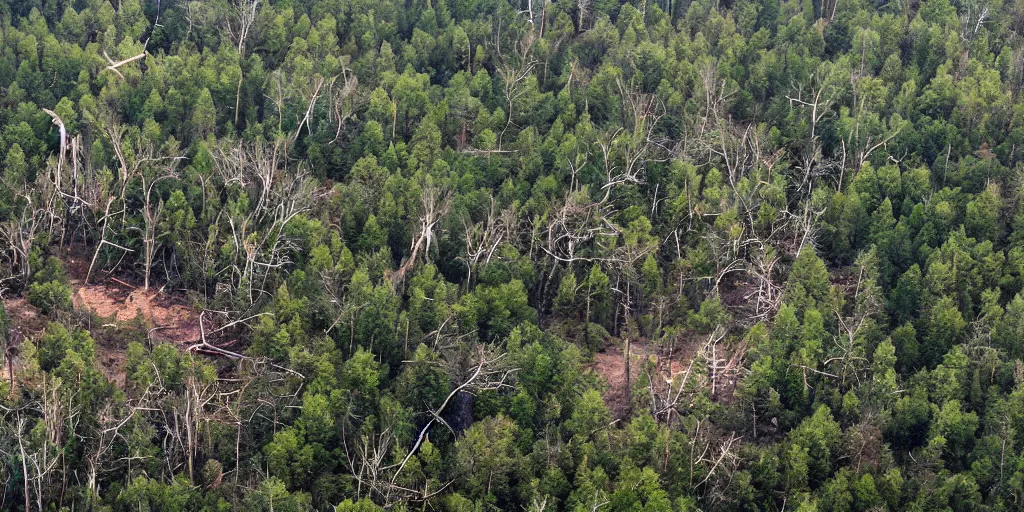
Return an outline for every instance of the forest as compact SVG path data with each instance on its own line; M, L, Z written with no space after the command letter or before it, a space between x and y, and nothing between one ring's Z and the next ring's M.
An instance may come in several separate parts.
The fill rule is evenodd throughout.
M0 11L0 511L374 512L1024 511L1024 0L6 0Z

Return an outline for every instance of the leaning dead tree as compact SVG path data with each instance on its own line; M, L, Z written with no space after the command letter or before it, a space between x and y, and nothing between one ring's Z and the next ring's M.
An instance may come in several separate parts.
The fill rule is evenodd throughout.
M152 468L160 466L165 477L183 473L194 483L201 463L213 457L210 435L215 424L236 430L234 468L221 475L231 474L237 490L242 471L241 462L245 441L263 426L253 424L276 423L276 417L287 407L294 406L298 399L294 379L286 372L275 368L266 361L255 358L240 359L231 378L222 378L209 371L197 360L186 356L181 362L181 374L173 382L156 365L148 366L145 378L126 387L127 399L123 402L108 402L96 414L98 429L85 448L86 486L95 491L101 478L107 474L127 470L131 472L133 466ZM140 434L137 429L140 425L157 424L162 425L156 439L162 447L160 464L152 465L152 454L136 449L131 439Z
M358 102L358 79L354 72L347 67L349 56L344 56L341 74L331 79L327 95L328 107L327 120L336 126L335 135L330 143L335 143L340 139L345 125L356 113Z
M27 282L33 271L30 255L34 243L40 234L53 232L53 226L60 222L60 212L54 209L52 205L44 204L40 205L35 203L30 193L24 191L22 195L26 204L16 216L0 226L0 238L3 242L5 255L12 273L16 270L23 281Z
M244 56L245 52L246 42L259 15L261 0L233 0L222 25L227 35L235 42L236 50L239 56Z
M503 244L515 242L520 231L520 222L516 213L511 207L499 211L495 200L492 196L487 218L480 222L471 224L463 218L464 236L466 247L466 254L465 259L468 269L467 284L472 282L472 278L478 266L490 263L496 252Z
M443 362L455 386L437 407L424 413L430 418L420 429L412 446L401 460L388 464L397 440L392 430L386 428L376 435L366 436L352 445L346 439L344 449L354 476L359 486L358 495L369 497L388 506L409 501L424 502L442 489L431 492L406 488L398 483L404 470L426 441L431 430L439 425L454 431L444 418L453 404L463 394L474 395L482 391L512 388L512 378L516 370L507 363L506 354L486 345L477 345L466 358L455 357Z
M809 131L795 160L794 170L794 181L799 180L795 187L800 197L809 197L816 184L821 178L839 173L838 181L841 186L847 160L846 141L842 152L834 158L824 156L820 134L820 126L823 120L836 116L835 105L848 83L855 80L855 75L851 76L850 71L830 63L823 63L804 81L795 82L786 96L790 107L807 115Z
M350 58L346 56L341 59L340 72L332 76L325 75L318 72L310 75L296 71L290 72L286 69L278 69L271 74L268 99L276 112L278 130L283 132L287 112L295 112L299 113L295 119L295 127L288 137L289 144L294 143L305 130L309 135L324 120L334 127L334 136L328 144L335 143L342 138L346 124L355 115L363 98L360 94L358 78L349 66Z
M123 80L125 79L124 75L120 72L118 68L146 57L147 53L144 51L141 53L131 57L115 62L104 50L103 54L109 64L105 69L113 72L119 76Z
M515 41L513 51L508 54L502 52L501 45L502 38L501 27L501 20L495 35L494 42L500 63L497 72L502 81L502 91L504 96L506 112L506 122L498 135L497 150L502 150L505 135L509 128L515 125L513 121L515 114L516 102L529 90L527 86L537 62L532 53L532 49L536 41L536 37L532 31L527 33L519 40Z
M418 221L417 230L412 242L409 255L406 261L393 276L394 282L401 282L406 274L414 265L421 253L424 260L429 260L430 249L436 238L435 232L438 224L449 212L451 205L451 194L446 191L438 190L435 186L428 184L422 188L421 203L421 210Z
M783 277L780 261L799 254L801 249L813 242L813 221L824 212L810 208L807 198L821 177L839 168L821 157L818 126L829 113L835 93L836 74L824 69L807 86L799 85L789 97L792 108L806 111L810 118L809 142L792 170L785 164L784 151L771 145L766 126L737 122L728 115L729 104L737 89L719 75L716 64L707 61L700 69L702 105L698 114L684 123L685 138L673 148L674 156L693 163L707 175L718 171L722 179L720 197L713 202L703 200L700 190L707 183L687 183L685 222L668 238L675 239L678 257L683 257L679 239L699 233L712 257L714 268L708 275L690 275L685 279L704 283L712 294L719 293L725 284L743 290L744 319L750 323L770 316L780 306ZM791 205L789 193L794 189L799 200Z

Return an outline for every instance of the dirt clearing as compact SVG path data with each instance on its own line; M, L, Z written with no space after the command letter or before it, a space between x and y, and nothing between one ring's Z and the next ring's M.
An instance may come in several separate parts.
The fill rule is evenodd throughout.
M605 380L609 386L603 397L614 418L623 418L628 414L630 403L626 388L626 372L624 346L617 344L606 347L605 351L594 354L594 362L591 369ZM635 383L638 378L645 378L643 374L646 362L654 363L659 372L667 379L670 374L677 374L684 371L694 354L677 352L671 359L667 357L659 357L656 349L644 343L635 342L630 346L631 363L630 367L631 381Z
M713 354L706 350L706 339L693 338L676 345L671 354L664 347L652 346L644 342L633 342L630 348L630 370L632 384L639 379L646 379L645 371L646 363L652 363L656 371L655 377L658 393L664 391L666 384L686 372L694 359L700 357L704 361L713 359L717 361L716 367L718 372L715 389L712 399L725 403L732 401L738 380L738 371L746 350L744 343L730 351L719 345ZM619 419L626 417L629 413L630 399L626 389L626 362L623 344L611 344L602 352L594 354L594 360L590 368L607 382L608 387L603 397L614 418Z
M74 304L76 308L88 311L100 318L117 323L126 323L141 317L147 327L152 330L150 337L155 342L167 342L180 345L197 341L201 338L197 313L179 299L153 289L146 290L115 282L108 284L85 284L76 280L72 282Z

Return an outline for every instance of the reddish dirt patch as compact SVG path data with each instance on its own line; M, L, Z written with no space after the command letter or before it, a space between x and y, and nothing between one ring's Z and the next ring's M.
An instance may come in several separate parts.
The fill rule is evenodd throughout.
M118 329L123 324L140 319L150 338L155 343L165 342L180 345L200 340L200 332L197 313L179 298L153 289L145 290L111 279L105 284L92 283L87 285L76 279L72 280L73 300L76 309L87 311L109 323L92 329L96 345L97 361L105 375L119 386L123 386L125 381L124 363L125 359L124 347L102 341L109 337L102 334L101 329Z
M77 281L72 281L74 303L77 308L89 311L99 317L117 323L131 322L141 316L147 328L151 329L150 336L153 341L180 344L190 343L200 339L198 316L193 309L187 306L178 298L162 293L158 290L135 288L118 283L85 285Z
M600 353L595 354L592 369L607 382L609 387L605 392L603 397L614 418L618 419L627 415L630 403L625 388L625 362L622 348L612 346Z
M657 372L661 377L661 381L654 383L659 393L663 391L666 384L686 372L694 359L708 341L695 338L681 341L670 354L667 348L652 346L642 342L633 342L631 348L631 378L633 382L644 374L645 362L652 362ZM621 419L629 413L630 402L626 387L626 379L624 346L616 344L608 347L604 352L596 353L590 369L603 378L609 386L603 397L614 418ZM718 374L712 399L725 403L731 402L737 385L741 364L746 351L745 343L730 351L719 344L714 357L718 362ZM704 355L709 358L710 354Z
M623 418L629 413L630 401L626 386L626 371L624 351L624 346L618 345L611 345L603 352L596 353L591 369L606 381L608 388L603 397L614 418L619 419ZM659 357L655 349L644 343L632 342L630 349L631 361L630 370L632 383L642 374L646 360L654 362L659 371L668 379L670 371L673 376L684 371L693 355L691 350L684 359L678 351L671 359L667 357Z
M125 359L125 351L122 349L111 347L104 344L95 343L96 355L96 361L99 365L101 370L108 380L114 382L117 387L123 389L126 381Z
M23 368L23 364L19 346L26 338L35 336L42 332L45 328L47 321L38 309L28 303L26 299L19 297L8 297L3 299L3 304L9 323L10 344L7 348L7 353L0 357L3 361L2 370L2 378L6 380L10 379L12 386L11 391L13 394L17 380L14 376L19 375Z
M46 319L36 307L29 304L26 299L19 297L3 298L3 305L12 328L16 329L15 338L19 335L28 336L34 335L44 330L47 323Z

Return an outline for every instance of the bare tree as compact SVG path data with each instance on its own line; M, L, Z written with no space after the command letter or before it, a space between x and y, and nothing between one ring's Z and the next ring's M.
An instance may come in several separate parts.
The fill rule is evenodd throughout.
M436 237L435 232L437 225L447 214L451 206L451 195L446 191L440 191L432 185L428 184L423 187L421 198L421 211L416 235L414 235L409 255L406 261L393 276L395 283L401 282L405 274L413 267L422 249L424 260L429 260L430 247Z
M358 79L354 72L343 64L342 75L331 80L328 93L329 107L328 120L337 125L335 136L331 143L337 142L341 136L345 123L352 118L356 110L356 103L358 84Z
M237 52L240 57L245 56L245 48L246 42L258 17L260 10L260 0L232 0L231 5L231 9L223 23L225 30L230 38L234 40Z
M154 255L156 251L158 238L157 227L163 208L163 200L154 200L153 194L155 185L164 180L179 178L175 167L180 159L176 158L166 161L164 166L151 168L153 172L142 172L139 176L143 200L142 216L144 220L143 235L144 254L143 258L144 270L144 290L148 290L150 286L150 278Z
M130 132L117 121L116 114L110 113L102 123L102 128L116 156L120 169L119 194L108 197L103 215L100 219L100 241L97 245L86 279L88 281L98 257L104 246L111 246L128 253L133 250L108 240L109 226L113 215L120 216L121 227L127 226L129 189L137 185L142 203L140 214L143 220L142 234L144 286L148 291L152 266L158 240L157 227L162 209L162 201L154 195L156 185L164 180L177 179L177 165L185 158L174 146L158 146L133 128ZM120 208L111 214L111 207L115 203Z
M487 219L479 223L471 224L463 220L466 249L466 262L468 269L467 284L471 283L475 270L482 264L489 264L498 248L505 243L514 243L518 237L519 229L519 221L515 211L511 208L507 208L499 212L494 198L491 197Z
M125 78L118 68L141 59L147 56L147 53L144 51L141 53L131 57L116 62L104 51L104 56L109 64L105 69L113 72L119 76L123 81Z
M959 2L962 12L960 16L961 28L959 35L964 47L959 64L958 75L966 71L970 56L971 47L984 25L989 19L991 15L991 7L988 0L962 0Z
M498 136L498 150L502 150L504 137L507 131L513 124L513 118L515 114L515 102L529 90L525 87L537 62L531 52L536 39L532 32L527 33L521 40L517 41L514 50L511 55L504 55L501 50L501 33L499 20L499 29L494 37L500 64L497 70L499 76L502 80L506 111L506 122Z
M812 178L815 167L822 159L821 150L821 143L818 131L818 126L824 118L833 114L832 106L840 91L837 85L831 69L824 65L809 76L808 84L799 83L795 85L793 93L786 96L791 107L798 107L808 111L810 123L810 132L801 157L801 166L804 172L798 190L809 193L813 183Z
M349 464L358 483L360 496L370 496L388 506L406 501L424 502L444 489L447 484L433 491L421 491L404 487L397 482L409 462L426 440L432 428L439 424L451 429L443 417L451 404L463 393L474 394L487 390L495 390L513 387L511 382L515 369L509 366L505 360L506 355L484 345L477 345L468 361L456 357L448 360L444 363L453 381L457 383L437 408L425 412L430 418L420 430L413 445L401 460L390 464L386 463L396 442L394 431L386 427L373 436L364 436L352 447L346 439L344 445Z
M225 212L232 249L230 271L234 288L245 293L250 304L254 304L259 296L268 293L263 286L273 271L282 269L292 262L292 255L300 249L296 242L285 233L286 226L309 208L313 198L313 182L303 165L292 172L284 167L284 153L287 143L279 141L272 144L259 140L253 142L221 145L216 151L215 164L218 174L225 186L241 188L254 203L247 211Z
M4 240L11 268L19 270L23 280L27 282L32 273L31 260L29 256L34 243L38 235L46 231L45 224L52 213L46 209L36 207L31 203L31 198L26 196L29 204L20 213L18 218L12 219L0 226L0 239Z

